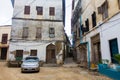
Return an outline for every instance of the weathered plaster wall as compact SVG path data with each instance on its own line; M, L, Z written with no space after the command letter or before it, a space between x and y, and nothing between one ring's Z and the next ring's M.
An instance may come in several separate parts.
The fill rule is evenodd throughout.
M54 20L52 19L57 20L62 20L62 15L63 17L62 12L62 0L51 0L53 1L49 0L34 0L36 1L28 0L15 0L15 4L13 17L21 18L25 18L40 19L49 19ZM41 16L37 16L36 6L42 6L43 8L43 15ZM30 6L30 15L24 15L24 9L25 5ZM55 16L53 17L54 16L49 16L49 7L55 7Z
M119 52L120 50L120 41L119 43L120 38L119 34L120 30L119 32L120 20L118 18L120 17L120 13L119 15L120 10L118 6L118 1L116 0L107 0L108 2L108 18L104 20L102 18L102 14L98 14L98 7L99 7L103 4L105 0L82 0L82 25L83 23L85 26L85 21L88 17L89 21L89 24L90 30L87 34L83 35L83 42L89 42L90 50L90 54L91 52L91 37L95 36L96 34L100 33L101 49L102 53L101 51L102 55L102 59L109 59L109 60L111 59L110 55L110 51L108 41L115 38L118 38ZM92 20L91 16L94 11L96 12L97 25L96 26L94 29L92 26ZM103 24L101 27L100 24ZM96 28L96 27L100 27L98 28Z
M41 21L27 20L19 20L13 19L12 34L11 35L12 39L22 39L23 26L24 27L28 27L29 28L29 32L28 35L29 33L28 38L30 40L35 40L36 38L36 29L37 27L41 27L42 31L42 38L39 40L63 40L64 36L64 30L63 23L61 22L55 22L45 21ZM55 38L49 38L49 27L54 27L55 29Z

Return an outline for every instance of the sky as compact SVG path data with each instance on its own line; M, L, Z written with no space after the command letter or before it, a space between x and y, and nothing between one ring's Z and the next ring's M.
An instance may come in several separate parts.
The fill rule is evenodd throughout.
M13 12L12 3L11 5L11 0L0 0L0 26L3 25L11 25L11 20Z
M12 19L13 13L13 8L11 2L11 0L0 0L0 26L5 25L11 25L12 24L12 20L11 22ZM65 23L66 21L65 27L65 31L69 37L71 34L71 12L72 0L66 0L66 18Z
M72 6L72 0L66 0L66 14L65 27L65 31L69 37L70 35L71 37L71 16L72 10L71 12Z

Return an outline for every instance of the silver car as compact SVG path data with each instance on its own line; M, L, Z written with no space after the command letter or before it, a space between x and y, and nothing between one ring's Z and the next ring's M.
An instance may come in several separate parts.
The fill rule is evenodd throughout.
M40 69L39 58L35 56L29 56L25 58L25 60L24 58L22 63L21 66L21 72L25 72L38 71L38 73Z

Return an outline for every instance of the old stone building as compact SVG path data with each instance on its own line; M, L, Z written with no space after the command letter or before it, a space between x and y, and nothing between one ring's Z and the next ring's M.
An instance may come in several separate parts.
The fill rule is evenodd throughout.
M114 53L115 54L118 54L120 50L120 38L119 34L120 30L120 18L119 20L120 14L120 0L81 0L81 4L82 8L75 14L80 14L79 17L79 19L76 19L80 22L78 24L80 25L79 34L76 35L79 35L80 33L79 42L81 43L76 43L79 41L75 40L78 37L76 36L75 35L73 39L75 44L74 46L76 51L79 55L77 55L77 57L83 54L86 54L87 58L87 63L89 68L90 68L90 64L96 64L102 60L105 59L110 60L108 61L112 63L116 63L116 62L113 58ZM77 31L73 30L72 31L73 33L77 33ZM73 28L77 28L76 26L72 26ZM77 50L77 46L75 45L79 45ZM73 19L72 23L73 25L73 21L74 21ZM82 61L80 59L80 58L78 60ZM73 14L72 19L74 16ZM85 50L85 52L82 51ZM77 21L76 22L77 24Z
M65 35L64 32L64 23L63 25L64 20L63 16L66 16L64 15L65 11L65 5L64 0L26 0L15 0L14 3L14 9L12 23L12 28L10 45L9 50L9 56L8 60L15 60L18 58L23 58L29 55L36 56L38 56L40 60L45 62L48 63L55 63L59 64L63 62L64 46Z
M1 39L0 44L0 60L6 60L7 59L7 55L9 47L9 43L11 31L11 25L3 25L5 26L0 26L0 41Z

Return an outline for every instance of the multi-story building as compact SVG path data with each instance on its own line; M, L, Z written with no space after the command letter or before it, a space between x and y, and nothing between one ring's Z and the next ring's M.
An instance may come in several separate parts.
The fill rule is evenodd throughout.
M82 9L81 0L73 0L72 3L72 11L71 26L71 30L73 38L73 53L74 59L78 62L76 63L80 63L82 65L80 66L86 67L87 65L87 58L86 45L84 45L84 42L82 42L81 38L82 40L80 29L82 28L80 27L81 23L80 25L81 18L80 18L82 13Z
M1 39L0 44L0 60L6 60L7 59L7 55L9 47L9 43L11 31L11 25L3 25L5 26L0 26L0 41Z
M63 18L65 11L65 0L45 0L15 0L14 3L14 9L12 21L12 25L11 38L9 52L9 59L7 60L12 60L21 59L25 57L30 55L33 56L37 56L39 57L41 61L43 61L47 63L62 63L63 59L64 49L64 41L65 37L64 30L64 23L63 25L64 20Z
M81 2L82 10L76 14L81 14L79 18L80 30L80 42L78 51L80 52L80 55L85 54L87 54L87 59L88 67L90 67L90 63L94 63L96 64L103 59L105 59L109 60L110 63L116 63L116 62L113 57L115 55L113 54L118 54L120 50L120 31L120 18L119 20L120 14L120 0L81 0ZM84 44L85 50L81 48ZM75 37L74 39L77 37L73 36ZM76 42L75 40L74 42Z

